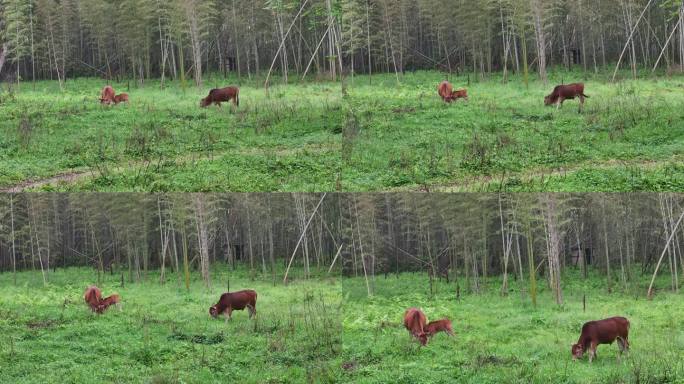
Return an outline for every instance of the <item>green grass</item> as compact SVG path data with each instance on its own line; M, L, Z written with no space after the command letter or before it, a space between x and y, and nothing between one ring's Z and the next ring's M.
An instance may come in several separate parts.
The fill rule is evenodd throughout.
M528 191L672 191L684 189L684 78L680 76L624 80L613 85L603 74L585 78L581 73L555 72L549 83L584 81L590 98L583 114L577 113L577 101L568 101L561 111L543 105L543 98L552 87L533 80L527 89L520 78L514 77L505 86L497 76L481 82L464 76L450 78L456 87L467 86L471 101L445 105L436 94L436 86L445 76L434 71L404 74L398 86L393 75L364 76L347 79L347 96L343 98L340 83L318 82L271 86L268 96L257 80L242 83L241 106L234 112L230 107L199 109L199 100L209 88L237 81L209 78L203 90L171 83L161 92L158 82L148 82L143 89L126 83L113 83L116 90L130 92L131 106L101 107L97 101L103 80L83 79L68 82L66 91L60 92L56 82L25 83L14 95L0 94L0 188L74 172L86 176L34 186L40 190L157 191L320 191L324 190L365 191L410 190L478 191L493 190Z
M340 287L334 280L295 281L286 286L279 283L276 287L268 279L251 281L246 273L235 272L230 275L230 290L253 288L258 292L257 321L249 320L247 311L235 311L229 323L209 317L208 309L226 288L228 273L217 271L218 266L213 270L214 292L209 292L195 275L190 292L178 287L174 274L165 286L158 284L159 274L151 274L147 283L120 285L120 277L107 275L101 286L105 295L118 291L123 300L122 311L112 308L101 316L93 315L84 303L82 297L85 287L97 281L95 272L84 268L61 270L51 275L49 285L43 288L40 273L20 273L16 288L9 274L0 274L0 382L5 383L205 383L209 382L268 383L331 382L339 370L335 359L341 349L341 336L339 331Z
M347 304L343 317L344 339L343 359L351 368L345 374L345 381L359 383L602 383L684 383L684 299L679 295L660 291L653 301L646 301L643 285L609 295L605 289L605 279L594 277L584 283L576 272L565 277L564 291L565 306L558 308L542 281L537 308L513 289L506 298L499 295L500 281L491 280L484 294L464 294L464 280L460 281L462 293L460 300L456 300L456 284L436 281L435 294L431 296L427 275L405 273L398 277L375 278L375 295L368 299L364 279L345 280L342 286ZM582 324L587 321L618 315L626 316L631 322L630 339L632 352L618 360L617 344L599 346L596 360L590 365L587 358L573 363L569 346L577 341ZM429 321L447 317L453 321L455 338L438 333L425 348L410 339L402 324L403 311L410 306L422 307ZM587 293L587 312L582 311L582 296ZM667 279L662 279L660 287L667 286ZM512 281L512 287L517 289L517 283Z
M684 298L668 291L669 275L657 280L658 291L653 302L644 298L648 277L633 271L634 283L625 286L615 281L612 294L607 292L605 277L594 275L584 281L574 269L564 274L564 307L557 307L542 280L539 285L538 306L533 308L527 296L520 296L518 283L511 279L511 290L505 298L499 295L500 279L489 279L479 294L468 293L463 278L459 280L461 297L456 299L456 284L435 280L432 295L427 275L410 273L374 278L374 295L368 298L363 278L320 278L273 285L271 277L225 270L225 266L213 266L213 293L205 288L198 275L193 274L190 292L178 286L175 274L169 274L166 285L159 285L159 273L151 273L146 282L120 284L120 275L103 275L103 294L118 292L124 300L121 313L113 308L100 317L89 312L81 296L86 286L98 280L95 271L85 268L62 269L50 275L50 282L44 287L39 272L20 272L15 286L9 273L0 274L0 383L88 383L111 382L193 383L208 382L264 383L586 383L684 383ZM631 320L631 353L618 360L617 345L599 347L597 361L571 362L570 349L584 321L622 314ZM410 339L401 322L404 310L411 306L422 307L429 319L448 317L453 321L455 337L437 334L425 348ZM230 290L250 288L258 290L257 322L249 321L247 311L236 311L230 323L210 318L207 311L230 283ZM587 312L582 311L582 297L586 294Z

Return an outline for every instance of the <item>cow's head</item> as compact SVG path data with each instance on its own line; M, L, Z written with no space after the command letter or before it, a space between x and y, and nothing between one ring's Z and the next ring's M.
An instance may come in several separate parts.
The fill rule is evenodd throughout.
M557 98L552 94L545 97L544 102L546 106L552 105L555 103L556 103Z
M417 336L418 340L419 340L421 345L424 346L428 343L428 340L429 334L424 332L420 332Z
M573 344L571 348L572 356L573 356L573 360L576 360L582 357L584 353L583 346L580 344Z
M209 309L209 313L212 317L216 318L218 316L218 312L216 306L211 306Z
M211 103L211 101L209 97L208 97L201 99L200 103L200 107L203 108L204 108L210 105Z

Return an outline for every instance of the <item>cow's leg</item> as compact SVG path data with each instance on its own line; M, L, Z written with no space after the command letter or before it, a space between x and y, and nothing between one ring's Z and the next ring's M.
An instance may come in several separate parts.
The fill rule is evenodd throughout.
M232 312L232 308L228 307L230 308L226 308L225 312L224 310L225 321L227 324L228 320L232 320L232 316L231 318Z
M584 96L580 95L580 102L579 111L582 112L584 108L585 98Z
M247 307L249 315L249 318L252 319L252 318L255 314L255 309L252 305L248 304Z
M590 354L589 359L590 363L592 363L594 358L596 358L596 355L597 343L592 341L590 347Z

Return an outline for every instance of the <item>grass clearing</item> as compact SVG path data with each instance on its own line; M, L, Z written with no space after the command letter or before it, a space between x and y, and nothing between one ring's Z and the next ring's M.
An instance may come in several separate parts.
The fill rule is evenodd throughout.
M147 282L121 285L120 275L104 275L101 286L105 295L118 291L124 301L121 313L114 307L100 317L89 312L81 297L86 286L98 280L95 271L85 268L61 269L51 275L50 283L44 288L39 272L19 272L17 286L13 286L11 273L0 274L0 382L33 383L149 382L160 383L238 382L243 383L389 383L684 383L684 301L681 296L662 289L651 302L643 298L648 277L633 273L638 283L624 287L615 282L613 294L605 291L605 278L595 273L584 281L576 270L564 274L564 307L556 307L546 286L540 281L537 308L519 293L515 279L506 298L499 295L500 279L489 279L480 294L469 294L460 279L460 296L457 300L455 282L434 281L432 295L426 274L408 273L374 278L375 296L367 298L364 278L339 278L295 280L286 286L241 270L229 272L215 265L213 272L213 293L206 290L198 274L193 274L190 292L177 285L175 274L169 274L166 285L158 284L158 273L150 273ZM570 350L584 321L622 314L631 320L631 353L618 359L617 345L599 345L597 360L572 362ZM454 338L438 333L424 349L410 339L401 322L404 310L410 306L421 306L430 320L448 317L454 322ZM235 311L231 323L209 317L208 310L230 283L230 290L252 288L258 291L257 322L249 321L247 311ZM658 279L658 287L668 287L669 275ZM587 312L582 311L582 299L586 293Z
M102 79L79 79L68 83L66 92L60 93L56 82L37 82L35 90L23 83L20 93L0 95L0 189L20 188L67 191L371 191L402 190L469 191L671 191L684 189L684 77L647 78L611 84L601 74L584 79L589 100L583 113L578 113L578 101L567 101L563 109L543 106L543 97L553 88L534 81L527 88L519 77L503 85L499 77L477 82L466 75L450 78L456 87L467 86L471 101L445 105L436 94L436 86L445 76L435 71L404 74L399 85L393 75L364 76L347 79L347 96L343 97L339 83L322 82L272 86L267 94L255 79L242 85L240 108L199 108L199 101L210 87L228 84L235 81L214 78L207 81L206 89L186 88L170 82L163 92L157 83L149 81L143 89L116 82L114 88L131 94L130 106L101 107L97 101ZM582 80L582 73L555 72L550 84Z
M605 291L605 281L596 275L583 282L578 273L564 275L564 307L557 308L547 287L540 281L537 309L514 288L505 298L499 295L500 281L491 279L484 294L466 294L462 285L460 299L456 300L456 284L443 281L434 283L435 294L431 296L428 278L425 274L404 273L375 279L375 295L368 299L363 278L344 280L342 286L348 306L343 314L344 340L343 359L349 367L344 376L347 382L366 383L558 383L684 383L684 331L681 327L684 317L684 301L679 294L660 292L653 301L646 301L643 286L611 294ZM631 322L630 339L632 352L618 360L617 344L599 346L596 360L590 365L587 356L579 362L572 362L570 347L578 339L583 322L624 314ZM451 338L443 333L437 334L426 347L420 348L418 343L411 340L402 323L403 310L412 306L422 307L429 321L449 317L453 322L455 337ZM587 311L582 311L582 300L584 292L587 296ZM667 286L667 279L662 279L662 285Z
M163 286L158 283L158 274L151 274L147 283L120 285L120 277L107 275L101 285L104 296L117 291L122 297L122 312L113 307L101 316L93 315L84 303L82 296L86 286L97 281L95 272L85 268L71 268L54 273L48 286L43 288L40 273L20 272L17 286L13 286L10 274L0 274L0 383L78 383L111 382L195 383L218 382L261 383L331 382L338 369L335 359L341 349L341 336L339 331L340 289L335 280L294 281L287 286L273 284L267 280L250 280L248 273L234 272L230 274L230 290L254 288L258 293L256 322L248 319L247 311L234 311L232 320L226 324L222 318L214 319L209 316L208 309L226 288L228 273L214 270L213 279L216 285L211 294L194 274L190 292L178 287L174 275L169 275L169 282Z

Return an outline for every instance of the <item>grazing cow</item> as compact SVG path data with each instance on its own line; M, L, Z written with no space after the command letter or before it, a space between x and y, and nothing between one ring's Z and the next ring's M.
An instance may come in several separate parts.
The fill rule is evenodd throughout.
M107 297L101 300L99 306L98 304L97 313L101 314L102 313L111 306L114 305L121 310L120 303L120 297L117 293Z
M101 104L105 104L109 105L114 102L115 98L115 92L113 88L111 86L107 85L102 89L101 94L100 100Z
M451 100L457 100L460 98L462 98L467 101L468 99L467 89L460 89L452 92Z
M408 330L412 337L416 338L424 347L427 343L428 339L427 335L424 330L424 328L427 322L427 319L425 315L420 309L416 308L410 308L406 310L404 317L404 324L406 329Z
M453 87L448 81L444 81L439 84L438 89L438 93L442 100L447 103L452 101L453 89Z
M589 359L591 363L596 356L596 349L599 344L611 344L617 339L620 353L629 349L628 335L630 324L626 318L622 317L613 317L607 319L596 321L591 321L584 324L582 328L580 337L577 343L572 345L572 350L573 361L581 358L588 349L590 355Z
M129 97L127 93L122 93L120 94L115 96L113 100L114 104L118 104L122 102L128 103L129 101Z
M438 93L444 102L450 103L461 98L468 100L467 89L461 89L454 91L452 85L448 81L444 81L438 85Z
M450 320L445 318L440 320L432 321L427 324L424 329L428 337L432 337L439 332L446 332L450 337L454 335L452 327L452 324Z
M256 315L256 307L257 293L253 290L241 290L243 291L232 292L222 294L218 303L210 308L209 311L210 315L215 318L220 314L224 314L226 322L231 318L232 310L243 310L247 308L249 312L249 319Z
M94 286L89 286L86 290L84 294L84 299L86 303L93 312L98 312L98 308L102 299L101 291L98 287Z
M584 88L585 88L583 83L572 83L574 84L563 85L559 85L555 87L551 94L545 97L545 105L547 106L555 104L557 105L557 109L561 107L564 101L568 99L574 99L579 96L580 102L580 110L584 107L585 98L589 98L590 97L584 94Z
M202 99L200 105L203 108L208 106L212 104L218 105L220 107L222 102L232 101L235 106L239 107L239 88L234 86L229 86L229 87L218 89L212 89L207 97Z

